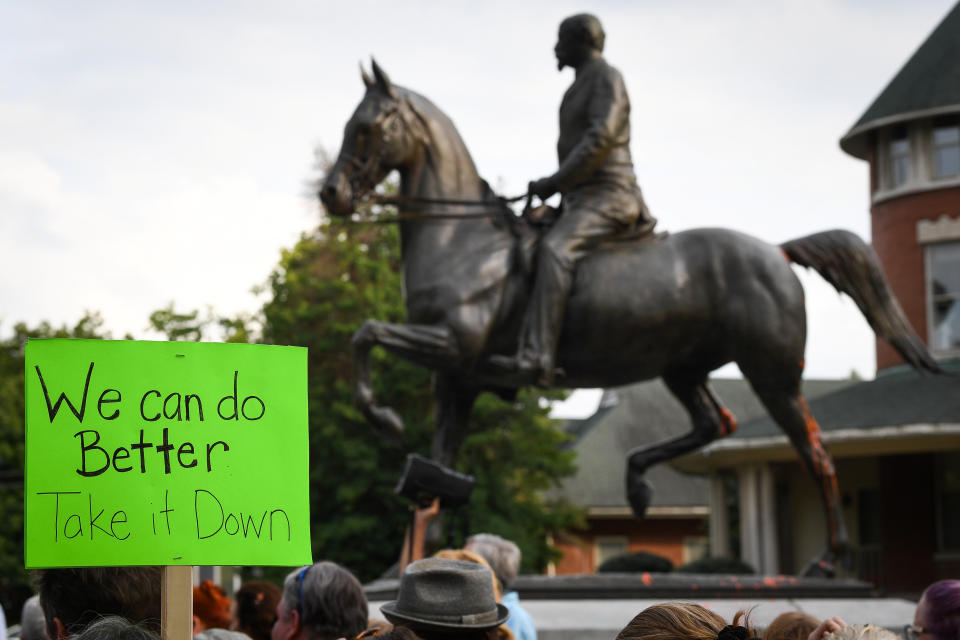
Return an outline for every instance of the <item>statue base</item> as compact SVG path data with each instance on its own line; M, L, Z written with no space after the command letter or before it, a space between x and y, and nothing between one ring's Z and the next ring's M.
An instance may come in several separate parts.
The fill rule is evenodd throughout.
M554 576L534 575L520 575L511 586L523 600L618 599L683 600L724 599L870 598L877 596L873 584L851 579L841 579L776 576L659 573L603 573ZM398 585L397 579L380 579L363 587L370 601L387 601L395 599Z

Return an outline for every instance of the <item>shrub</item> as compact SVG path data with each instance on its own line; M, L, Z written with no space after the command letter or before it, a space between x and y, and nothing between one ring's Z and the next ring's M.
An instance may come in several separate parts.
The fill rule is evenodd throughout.
M601 564L597 569L597 573L608 573L619 572L626 573L649 572L671 572L674 568L672 562L666 558L652 553L640 551L635 553L617 556L610 558Z
M677 572L695 574L720 574L743 575L753 575L757 573L752 566L737 558L725 557L708 557L688 563L677 568Z

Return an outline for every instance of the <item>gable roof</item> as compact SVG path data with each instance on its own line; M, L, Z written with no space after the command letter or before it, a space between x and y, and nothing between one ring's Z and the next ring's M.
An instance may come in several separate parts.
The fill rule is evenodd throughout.
M923 117L960 112L960 3L954 6L926 40L900 70L840 142L841 148L849 154L862 159L867 159L869 132L884 126Z
M571 446L577 451L578 472L550 494L588 508L628 509L625 486L626 454L630 449L685 434L690 428L690 419L685 410L659 379L606 391L600 409L592 416L584 420L571 420L566 423L565 430L576 438ZM681 472L665 463L649 469L647 479L655 486L651 511L705 506L709 504L709 484L706 478ZM713 379L710 387L742 424L766 414L765 410L744 379ZM811 380L803 382L806 397L815 397L854 383L854 380ZM615 393L617 402L611 401Z

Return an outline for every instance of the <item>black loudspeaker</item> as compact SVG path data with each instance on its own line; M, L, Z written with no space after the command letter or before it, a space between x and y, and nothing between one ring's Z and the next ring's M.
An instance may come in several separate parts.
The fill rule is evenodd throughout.
M475 485L475 478L448 468L437 462L415 453L411 453L407 455L404 471L395 489L396 493L421 506L426 506L435 498L440 498L440 508L447 509L458 507L468 502Z

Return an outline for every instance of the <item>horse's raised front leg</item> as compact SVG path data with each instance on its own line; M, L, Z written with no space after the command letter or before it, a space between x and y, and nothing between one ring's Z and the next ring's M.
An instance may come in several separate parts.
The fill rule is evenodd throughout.
M633 449L628 453L627 476L627 496L636 517L642 518L652 498L653 488L644 476L647 469L656 464L700 448L719 437L727 435L737 429L733 414L722 405L709 387L705 377L701 375L692 376L685 372L667 372L662 378L670 390L687 410L692 420L692 430L685 435L665 441Z
M352 337L353 356L355 371L354 387L356 404L366 418L377 427L397 435L403 432L403 421L391 408L377 406L374 399L370 373L370 351L376 346L380 346L401 357L429 368L442 368L453 365L459 356L459 350L453 333L447 326L439 325L397 324L366 320Z

